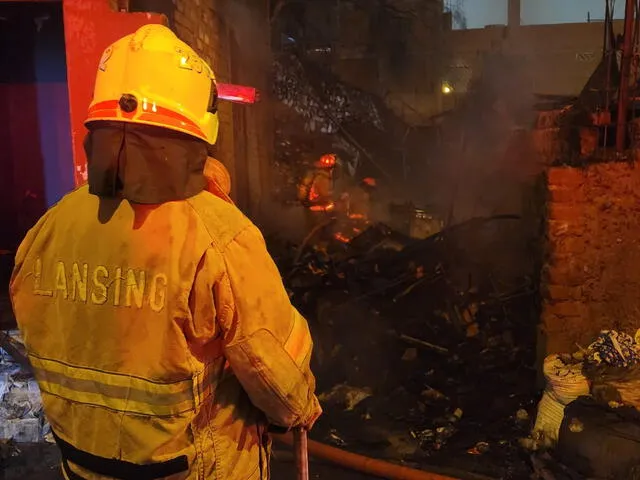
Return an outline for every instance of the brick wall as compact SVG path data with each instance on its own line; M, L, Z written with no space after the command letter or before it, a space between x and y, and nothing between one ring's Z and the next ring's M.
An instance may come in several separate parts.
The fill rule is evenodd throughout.
M640 171L638 163L610 162L590 165L583 168L553 167L548 172L547 251L542 283L543 305L542 323L543 353L574 351L576 343L585 347L601 329L613 328L633 332L640 327Z
M269 72L269 59L261 63L254 59L256 50L268 51L269 39L269 28L266 2L254 4L248 1L238 0L231 2L220 0L173 0L173 29L179 37L193 48L212 66L218 81L228 83L238 83L259 87L264 98ZM268 172L267 164L272 146L270 130L272 123L268 121L269 105L268 98L260 104L249 106L221 102L219 109L220 132L215 154L228 168L232 177L232 195L246 214L256 216L268 182L264 177ZM247 31L251 31L251 37L247 37ZM249 19L254 20L249 26Z
M453 84L463 71L476 75L482 72L485 53L500 51L509 56L520 58L524 61L531 86L536 93L556 95L578 95L593 72L601 58L603 22L598 22L584 23L522 26L514 29L500 26L493 26L480 29L454 30L449 35L447 43L450 49L452 61L447 75L451 76ZM623 31L623 20L615 20L614 29L617 34ZM466 91L467 84L457 84L455 89L459 92ZM470 76L465 73L464 78Z

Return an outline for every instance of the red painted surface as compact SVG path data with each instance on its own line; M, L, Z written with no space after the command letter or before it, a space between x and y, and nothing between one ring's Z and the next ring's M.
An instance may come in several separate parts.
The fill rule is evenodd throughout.
M3 161L3 167L8 169L0 178L0 196L3 206L2 218L9 223L3 230L3 241L9 243L5 248L14 246L13 242L17 241L35 222L46 209L45 200L44 174L39 133L39 118L37 109L38 91L36 84L0 84L0 121L3 125L1 139L4 153L7 157L7 161Z
M83 143L86 131L84 123L92 96L95 77L99 61L103 51L107 46L123 36L132 33L144 24L164 24L163 15L143 13L122 13L111 11L107 0L63 0L63 5L67 66L70 101L71 129L72 135L75 177L76 186L86 182L86 159L83 147Z

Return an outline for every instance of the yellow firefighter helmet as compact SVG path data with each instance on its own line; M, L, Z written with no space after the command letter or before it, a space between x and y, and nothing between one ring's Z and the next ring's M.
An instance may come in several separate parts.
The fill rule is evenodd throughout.
M153 24L143 26L134 33L126 36L107 47L100 60L93 97L85 124L101 120L117 121L157 126L184 133L214 145L218 135L217 92L213 70L187 44L183 42L167 27Z

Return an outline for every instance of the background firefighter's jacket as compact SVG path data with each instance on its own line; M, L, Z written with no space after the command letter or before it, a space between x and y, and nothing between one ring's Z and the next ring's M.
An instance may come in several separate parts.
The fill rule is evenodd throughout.
M333 175L330 170L317 168L308 172L302 180L298 187L298 199L306 208L319 207L327 207L333 204L333 182Z
M43 216L20 245L10 289L16 318L41 390L46 414L64 457L63 467L84 478L158 478L171 475L176 479L264 479L268 478L266 422L288 427L306 422L318 412L314 378L309 369L312 343L306 321L292 306L259 230L235 207L205 190L183 201L173 201L155 205L141 205L117 198L100 198L90 194L86 185L66 196Z

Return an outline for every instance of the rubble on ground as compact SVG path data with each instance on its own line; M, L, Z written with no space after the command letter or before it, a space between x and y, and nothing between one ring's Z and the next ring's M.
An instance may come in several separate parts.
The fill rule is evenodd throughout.
M337 241L320 250L311 244L304 249L271 241L270 245L293 302L308 318L314 337L315 351L313 364L325 413L312 433L315 439L371 456L408 463L452 467L501 478L526 478L530 475L529 459L517 441L529 433L537 399L534 363L537 281L527 276L507 274L494 259L473 254L462 244L476 242L483 236L478 233L492 224L519 223L516 217L476 219L419 241L381 224L373 225L347 244Z
M6 333L0 332L2 336L2 347L0 353L0 442L5 442L3 447L6 451L10 444L29 443L36 443L44 441L51 441L49 426L44 417L42 402L39 389L31 371L14 358L20 356L14 354L13 358L9 353L19 351L20 343L18 331L14 330Z
M630 333L604 329L587 348L578 347L576 352L548 356L544 361L545 391L538 405L536 422L531 436L522 440L522 446L534 452L531 457L535 478L570 480L582 478L602 478L629 479L638 478L640 450L640 329L635 334L635 339Z

